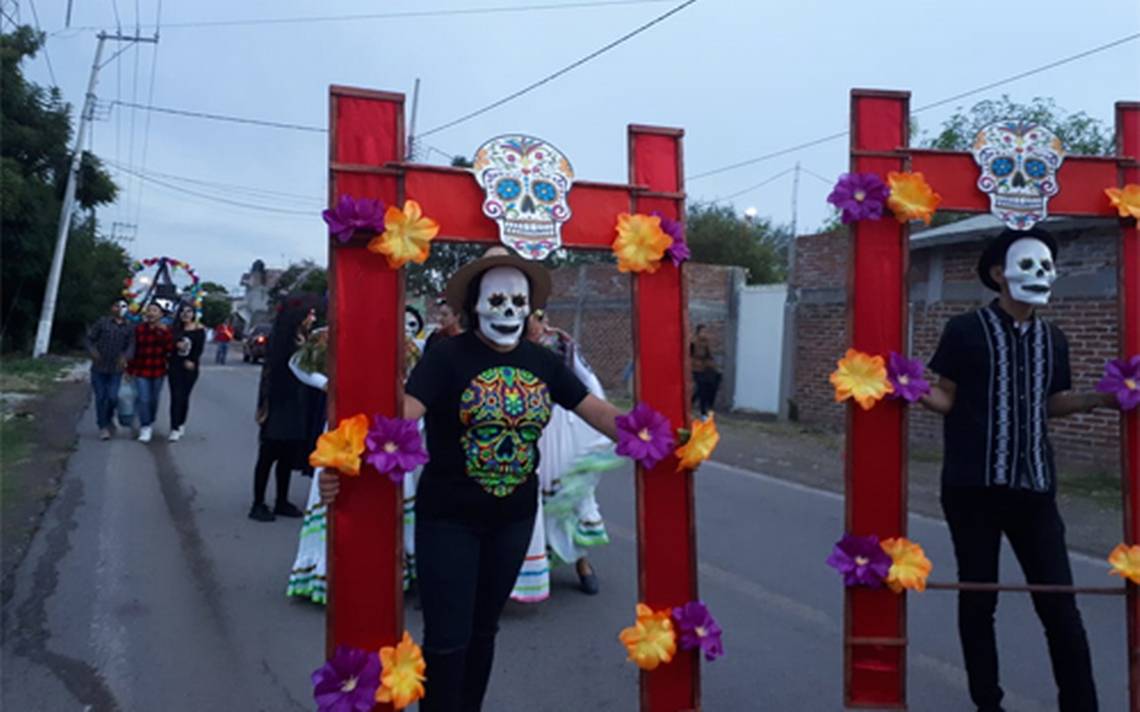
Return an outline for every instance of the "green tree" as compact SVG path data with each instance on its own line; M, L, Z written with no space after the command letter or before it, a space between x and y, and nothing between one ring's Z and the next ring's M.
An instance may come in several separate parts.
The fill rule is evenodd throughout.
M229 293L226 287L218 283L211 281L203 281L200 286L200 291L205 295L228 295Z
M306 259L289 265L270 291L270 300L275 303L293 292L301 291L319 295L327 295L328 287L328 279L327 270L311 260Z
M738 217L731 206L711 204L695 204L688 209L686 228L686 239L692 251L692 258L695 262L745 267L749 284L777 283L786 279L787 249L790 239L790 229L785 226L776 226L767 218L745 220Z
M71 110L56 89L48 90L24 79L22 61L35 56L43 44L43 35L25 26L0 35L0 175L0 319L0 345L5 350L26 348L34 334L55 244L57 225L70 160ZM73 347L79 345L85 323L100 315L121 291L129 260L122 247L100 235L93 208L114 201L117 188L97 157L83 153L76 190L76 212L82 219L74 220L64 264L53 332L54 347Z
M1112 130L1102 122L1089 116L1085 112L1070 113L1059 107L1052 98L1036 97L1027 104L1015 103L1007 94L997 100L984 100L975 104L967 111L959 109L943 123L937 134L929 136L916 130L911 134L918 139L919 145L929 148L960 151L969 150L979 130L992 123L1006 119L1019 119L1043 125L1057 135L1068 153L1092 155L1111 155L1114 151L1114 139Z

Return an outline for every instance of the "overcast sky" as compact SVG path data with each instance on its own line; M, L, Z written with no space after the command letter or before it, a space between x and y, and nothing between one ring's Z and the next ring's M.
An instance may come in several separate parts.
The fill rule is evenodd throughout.
M1116 0L1048 1L1027 5L986 0L880 2L700 0L623 45L518 100L425 139L443 153L469 155L485 138L515 130L544 137L568 154L579 178L623 182L626 178L625 126L631 122L685 128L686 170L695 174L842 131L848 122L848 91L854 86L911 90L913 106L922 106L1140 31L1140 2ZM678 1L478 15L178 28L178 23L563 3L567 0L423 0L419 2L242 2L165 0L159 48L131 49L103 69L97 90L100 100L147 103L154 70L153 105L323 127L327 121L327 86L336 83L410 93L416 77L422 80L419 129L430 129L502 97L578 59L673 7ZM302 214L281 214L225 205L119 175L124 190L118 204L99 211L101 223L138 223L137 238L129 245L136 258L164 254L188 260L202 277L232 285L257 257L273 266L308 257L324 263L327 237L319 215L326 189L327 144L325 135L157 114L131 110L118 107L94 128L94 150L103 158L190 190ZM1082 111L1111 124L1114 100L1140 100L1140 42L1135 41L959 102L964 106L1008 92L1018 102L1047 95L1068 111ZM847 167L846 138L687 184L691 201L731 195L801 163L804 169L831 179ZM53 33L47 49L65 99L80 105L95 46L94 29ZM116 6L125 30L133 30L138 7L145 34L153 30L158 0L73 0L72 27L115 27ZM732 200L739 212L750 206L779 223L791 220L792 182L790 174ZM799 184L799 232L810 231L828 216L828 183L804 173ZM65 0L38 0L39 20L49 34L63 29ZM921 129L934 129L954 110L953 104L918 115ZM50 83L42 54L26 67L34 81ZM21 19L31 23L30 3L21 2Z

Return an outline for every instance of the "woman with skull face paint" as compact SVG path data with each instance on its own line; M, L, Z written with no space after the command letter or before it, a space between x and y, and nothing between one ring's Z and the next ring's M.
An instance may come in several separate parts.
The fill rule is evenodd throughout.
M961 582L997 582L1001 535L1007 536L1029 584L1073 584L1063 526L1055 501L1056 473L1046 419L1113 405L1116 399L1108 394L1072 393L1067 339L1061 329L1036 315L1036 308L1047 304L1056 275L1057 242L1047 232L1036 228L1024 231L1006 230L987 245L976 268L982 283L1000 295L983 308L950 319L929 366L941 379L921 403L944 416L944 457L941 501L951 534ZM1089 712L1098 709L1087 637L1072 593L1033 593L1033 603L1046 632L1061 712ZM959 630L972 699L980 711L1002 710L994 622L997 592L963 591L959 593Z
M539 439L555 404L572 411L611 440L616 439L617 408L593 396L556 354L521 337L531 305L545 303L550 291L550 277L544 268L497 247L460 269L448 283L447 302L466 313L471 330L441 342L426 353L406 384L403 416L408 419L425 418L430 462L425 466L417 492L415 537L420 595L424 619L423 648L428 671L427 695L419 704L423 712L479 711L491 672L497 622L522 564L534 524L538 498ZM322 473L321 486L325 501L333 501L340 487L336 473Z

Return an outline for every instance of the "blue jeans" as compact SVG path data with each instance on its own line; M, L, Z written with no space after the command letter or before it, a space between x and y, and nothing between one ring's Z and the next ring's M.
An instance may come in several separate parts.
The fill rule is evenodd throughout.
M98 428L102 430L110 427L118 396L122 374L118 372L106 373L91 370L91 382L94 393L95 403L95 411Z
M136 408L140 423L142 427L148 427L152 425L156 417L159 399L162 389L164 377L152 378L146 378L134 377L134 381L137 398L137 404Z
M218 364L224 364L227 358L229 342L217 342L215 361Z

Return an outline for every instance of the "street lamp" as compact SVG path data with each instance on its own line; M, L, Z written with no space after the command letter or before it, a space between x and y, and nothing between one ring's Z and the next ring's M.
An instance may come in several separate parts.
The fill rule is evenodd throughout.
M756 207L750 205L744 212L745 219L750 223L754 221L758 215L758 211Z

